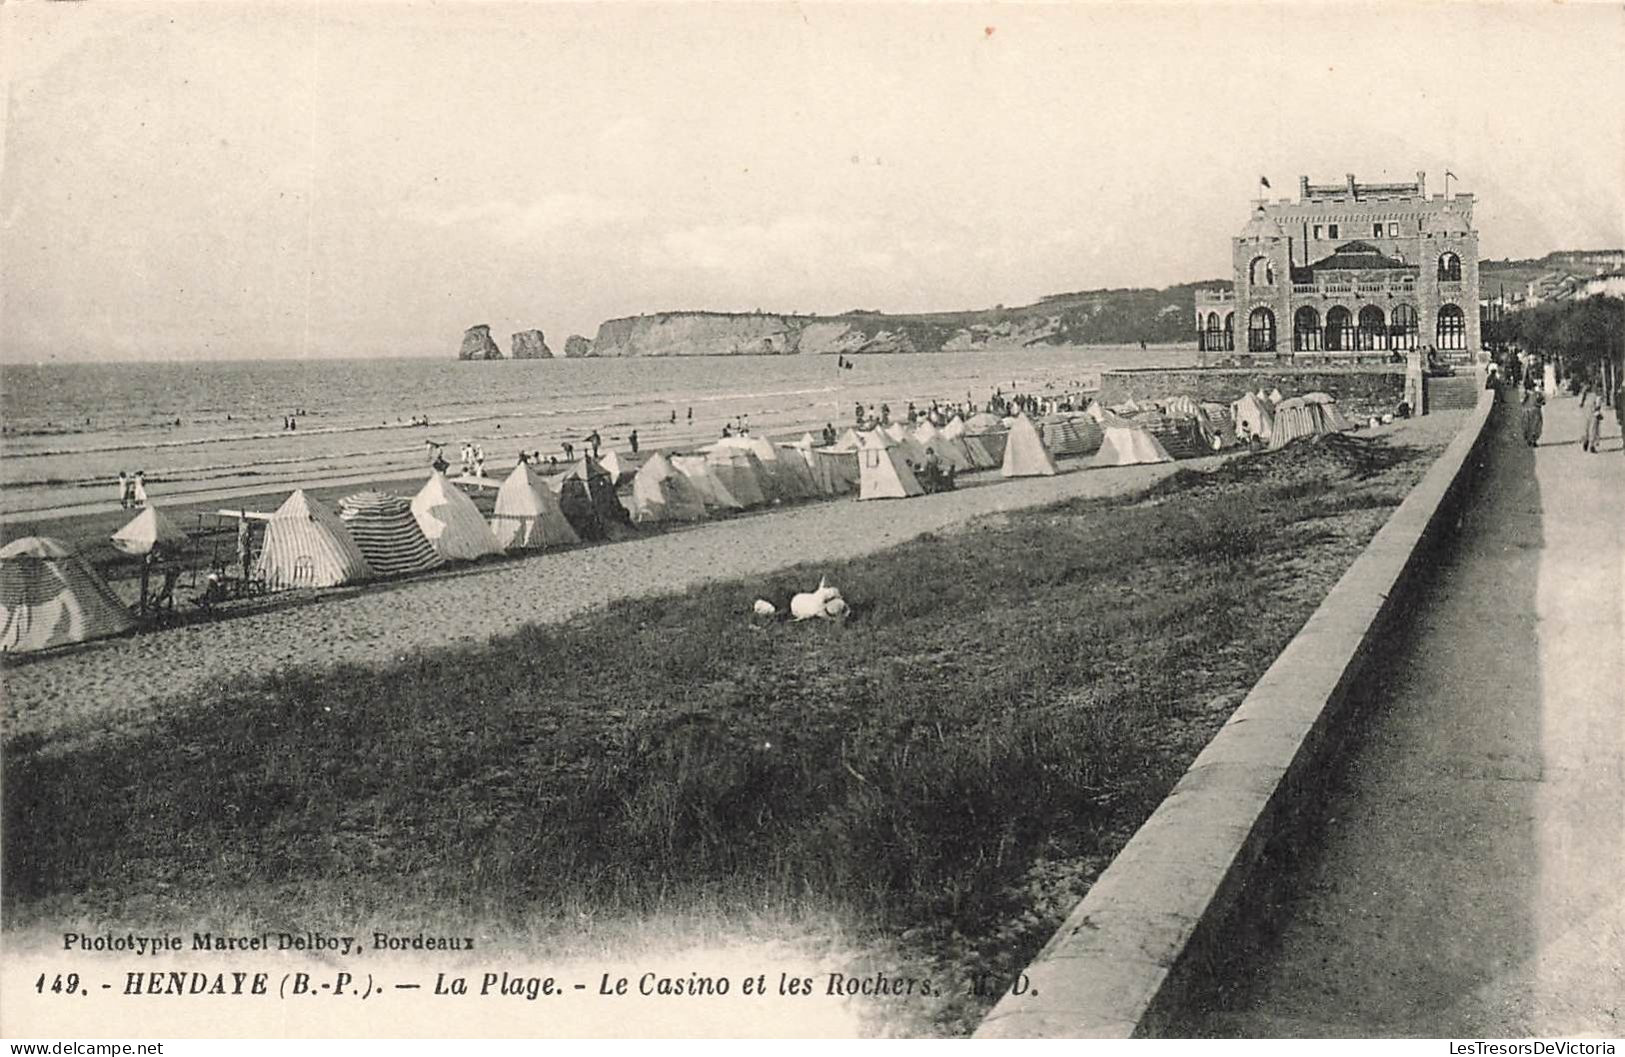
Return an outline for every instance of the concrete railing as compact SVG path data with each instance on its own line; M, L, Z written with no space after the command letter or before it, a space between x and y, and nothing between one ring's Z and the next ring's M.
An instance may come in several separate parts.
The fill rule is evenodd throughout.
M1495 394L1485 391L1464 426L1194 762L1181 780L1100 877L1029 967L1025 993L1006 995L983 1020L976 1037L1125 1037L1155 1035L1181 1008L1182 1000L1224 948L1229 932L1242 916L1244 890L1264 881L1257 868L1272 840L1293 825L1309 799L1305 794L1337 745L1347 711L1348 688L1359 678L1384 623L1413 602L1420 559L1439 532L1452 524L1483 439Z

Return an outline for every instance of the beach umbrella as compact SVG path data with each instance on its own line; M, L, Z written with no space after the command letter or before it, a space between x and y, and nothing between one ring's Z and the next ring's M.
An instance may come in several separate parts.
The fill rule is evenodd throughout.
M156 506L149 503L138 515L110 537L112 545L121 552L136 557L144 557L156 549L167 550L178 550L189 541L189 537L165 514Z

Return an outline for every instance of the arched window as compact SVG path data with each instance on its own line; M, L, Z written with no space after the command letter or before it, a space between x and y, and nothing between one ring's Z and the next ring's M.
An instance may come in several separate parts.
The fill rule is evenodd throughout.
M1226 313L1224 320L1223 326L1224 336L1224 347L1225 351L1234 351L1234 311Z
M1220 314L1216 312L1207 314L1200 341L1200 347L1206 351L1223 351L1225 347Z
M1374 305L1367 305L1361 308L1358 318L1357 344L1358 350L1365 351L1387 348L1385 319L1382 310Z
M1347 351L1351 349L1353 341L1352 324L1352 316L1348 309L1338 305L1327 312L1324 340L1324 348L1328 351Z
M1295 351L1318 351L1321 347L1320 319L1318 311L1309 305L1298 308L1294 316L1293 339L1293 347Z
M1441 350L1462 350L1466 348L1466 336L1465 319L1462 309L1452 303L1441 306L1437 319L1435 345Z
M1389 348L1399 350L1408 350L1418 346L1418 323L1415 309L1408 305L1401 304L1394 309L1391 318Z
M1263 285L1274 285L1275 277L1272 264L1266 258L1261 256L1253 259L1249 267L1249 283L1254 286Z
M1438 263L1438 280L1443 281L1461 281L1461 264L1459 256L1452 252L1448 252L1440 256Z
M1270 352L1276 350L1276 322L1273 312L1265 307L1258 307L1252 311L1249 318L1248 347L1250 352Z

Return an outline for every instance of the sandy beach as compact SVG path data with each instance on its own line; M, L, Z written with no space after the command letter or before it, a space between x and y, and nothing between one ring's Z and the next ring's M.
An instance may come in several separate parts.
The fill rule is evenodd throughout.
M100 642L64 653L9 662L4 673L6 722L11 737L33 732L85 736L135 723L168 698L288 668L345 664L385 665L412 651L486 639L526 623L559 621L617 599L682 590L709 580L765 574L794 564L844 559L875 552L928 533L951 531L981 516L1079 497L1106 497L1139 491L1180 470L1212 468L1230 455L1171 463L1094 469L1084 460L1066 460L1058 477L1005 480L992 473L974 475L959 491L905 500L866 502L841 499L695 525L639 539L444 571L427 577L334 590L262 611ZM1457 426L1458 414L1443 414L1396 424L1373 434L1396 444L1446 434ZM754 597L740 596L738 609L744 626ZM861 598L862 585L843 585L849 598Z

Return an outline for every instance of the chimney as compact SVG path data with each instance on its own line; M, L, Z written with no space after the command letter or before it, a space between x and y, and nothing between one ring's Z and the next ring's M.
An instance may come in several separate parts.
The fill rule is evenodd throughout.
M1356 199L1356 182L1354 173L1348 173L1346 176L1346 182L1347 192L1350 200Z
M1425 171L1417 171L1417 178L1418 198L1426 199L1426 176Z
M1299 182L1300 196L1300 201L1307 201L1309 198L1309 177L1301 174Z

